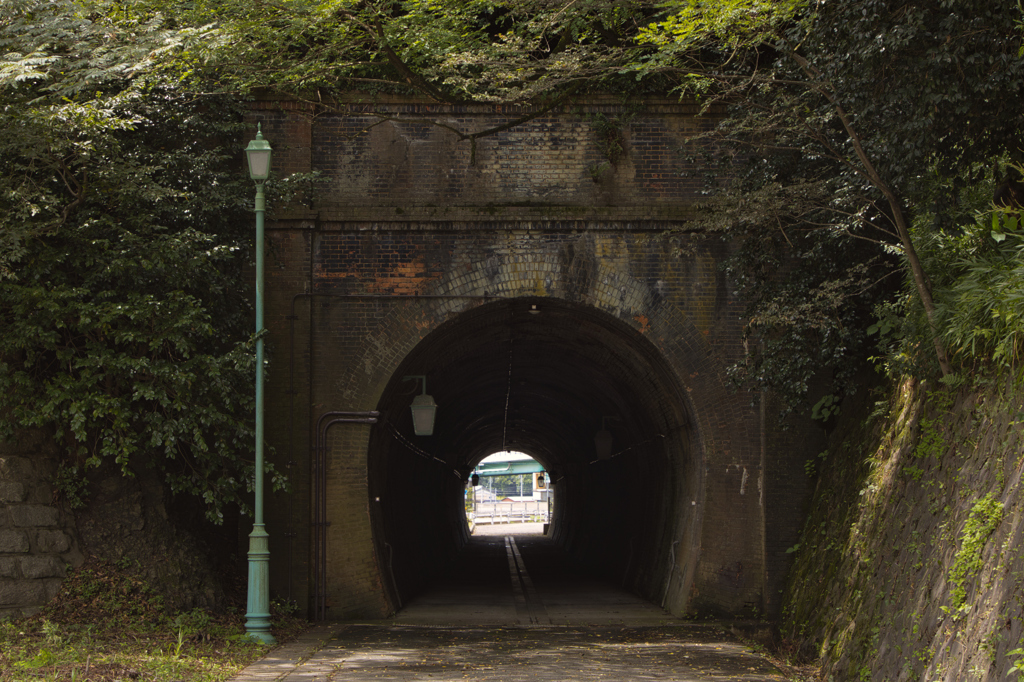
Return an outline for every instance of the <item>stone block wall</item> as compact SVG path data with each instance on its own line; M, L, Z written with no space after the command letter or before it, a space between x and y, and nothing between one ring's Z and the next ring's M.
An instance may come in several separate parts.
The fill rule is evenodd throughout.
M22 432L17 442L0 443L0 618L13 618L35 614L55 596L69 567L80 564L82 560L70 517L54 501L52 482L56 467L48 442L42 434Z
M827 456L818 460L816 488L786 594L784 632L810 658L819 658L823 680L1019 680L1024 621L1024 395L1016 369L999 376L993 368L979 369L959 388L911 379L877 385L846 399L829 440Z

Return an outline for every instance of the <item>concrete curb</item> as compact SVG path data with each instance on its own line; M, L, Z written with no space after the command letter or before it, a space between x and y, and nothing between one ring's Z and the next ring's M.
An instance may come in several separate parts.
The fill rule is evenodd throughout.
M284 679L315 655L331 639L337 626L336 624L324 624L311 627L292 641L272 649L262 658L247 667L231 678L226 682L272 682Z

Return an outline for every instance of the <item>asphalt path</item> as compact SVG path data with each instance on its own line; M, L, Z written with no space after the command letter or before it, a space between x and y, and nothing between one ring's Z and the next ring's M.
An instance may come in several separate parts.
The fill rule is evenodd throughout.
M699 623L677 619L656 606L610 584L577 565L529 523L518 526L479 528L457 561L428 590L409 602L392 618L379 621L318 624L295 641L272 650L269 655L234 678L235 682L361 682L370 680L512 682L672 680L685 681L730 680L752 682L793 680L737 637L735 624Z

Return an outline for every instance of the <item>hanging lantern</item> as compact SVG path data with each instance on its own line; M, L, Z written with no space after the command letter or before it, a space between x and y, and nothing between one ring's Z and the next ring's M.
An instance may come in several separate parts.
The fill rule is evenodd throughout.
M414 434L418 436L429 436L433 435L437 406L432 397L426 394L426 376L406 376L403 380L414 380L418 379L422 381L423 393L412 400L411 408Z
M594 438L595 450L597 459L604 460L611 458L613 442L611 432L604 428L595 434Z
M432 397L424 393L414 398L411 407L415 436L431 436L433 432L437 406Z
M615 416L603 416L601 420L601 430L594 435L595 451L598 460L606 460L612 457L613 443L613 438L611 433L606 426L609 419L618 420Z

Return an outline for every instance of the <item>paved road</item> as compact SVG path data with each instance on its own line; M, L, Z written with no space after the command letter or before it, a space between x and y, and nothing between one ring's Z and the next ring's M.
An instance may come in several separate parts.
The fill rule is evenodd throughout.
M437 681L514 682L670 680L687 681L730 680L752 682L782 681L788 679L768 661L755 654L716 624L694 624L674 619L658 607L600 581L578 568L555 546L539 535L512 535L506 527L504 533L475 537L452 569L432 589L406 605L395 617L382 622L318 624L297 641L278 648L235 678L235 682L361 682L375 680L401 682Z

